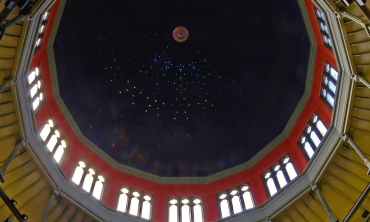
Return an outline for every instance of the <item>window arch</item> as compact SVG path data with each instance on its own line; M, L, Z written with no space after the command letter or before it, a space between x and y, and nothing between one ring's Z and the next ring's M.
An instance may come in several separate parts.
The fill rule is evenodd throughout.
M105 177L97 172L93 167L89 166L82 160L80 160L77 165L71 180L80 187L95 198L100 200L104 189L105 181Z
M338 77L339 75L337 71L327 62L325 62L324 66L322 83L321 92L321 97L331 109L334 107L335 93L336 95Z
M49 19L50 14L50 10L44 12L41 17L41 23L38 29L37 37L35 43L35 50L36 52L39 48L40 49L44 36L46 27Z
M319 117L315 112L309 121L305 129L302 133L298 142L305 155L308 160L312 158L312 157L316 151L316 149L320 146L321 142L326 134L327 132L327 128Z
M250 188L249 184L245 184L238 186L219 193L217 194L219 206L220 217L223 218L242 212L249 209L254 208L254 202Z
M120 194L118 199L117 208L115 208L119 211L143 218L149 220L151 219L153 199L152 195L135 189L130 188L126 186L123 186L120 190Z
M329 34L329 30L327 25L326 23L326 19L324 13L320 10L316 8L314 8L319 27L322 37L324 45L331 49L332 51L333 45L333 44Z
M42 129L39 134L47 149L53 157L55 161L59 164L61 161L64 155L67 145L66 141L64 137L52 119L49 119Z
M38 66L27 75L29 94L33 112L36 113L40 108L44 102L45 100L43 87L43 83L41 74L40 67Z
M202 222L204 221L203 212L203 202L201 198L199 197L172 197L168 199L168 221L171 222Z
M269 196L273 196L275 194L281 189L285 187L290 181L297 177L297 172L293 164L289 155L286 155L266 171L262 176L267 192Z

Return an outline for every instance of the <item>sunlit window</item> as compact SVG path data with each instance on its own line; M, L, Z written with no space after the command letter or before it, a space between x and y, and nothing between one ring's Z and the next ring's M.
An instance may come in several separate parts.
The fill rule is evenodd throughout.
M310 120L305 129L302 133L298 142L300 146L305 154L307 159L311 159L314 154L315 153L317 148L319 148L320 144L327 132L327 128L319 117L316 113L314 113Z
M86 165L83 161L79 161L78 167L77 165L74 172L74 173L72 177L72 181L78 185L80 184L82 177L84 173L84 168L85 170Z
M53 156L57 163L61 163L60 162L65 152L65 150L67 146L65 140L61 140L61 141L60 145L56 148L56 150L54 154L54 156Z
M272 196L277 193L280 189L284 188L290 181L297 177L297 173L289 155L286 155L275 164L271 167L262 175L262 179L263 179L265 184L268 191L268 196Z
M82 187L83 190L90 194L97 199L101 199L104 187L105 179L103 175L99 174L96 170L91 167L87 166L87 165L84 161L80 160L77 165L71 180L76 184Z
M318 23L321 34L324 45L325 45L331 49L333 48L333 44L329 34L329 30L327 25L326 23L326 19L324 13L320 10L316 8L315 9L316 16Z
M171 222L202 222L204 221L203 210L203 203L201 198L199 197L173 197L168 199L168 221Z
M63 136L58 128L54 123L55 122L51 119L50 118L41 130L39 134L46 147L46 149L51 155L57 163L60 163L67 147L67 144Z
M49 19L50 11L47 11L43 13L41 19L41 23L38 29L38 35L36 39L35 46L35 51L37 51L41 46L43 40L46 27L46 23L47 24Z
M250 187L248 184L243 184L243 185L229 189L229 190L218 193L217 197L218 197L219 208L220 212L220 217L223 218L242 212L249 209L254 208L254 203Z
M93 169L89 168L88 171L89 172L85 175L82 187L85 191L90 192L94 179L95 171Z
M321 91L321 98L328 104L330 108L333 108L334 106L335 95L337 90L338 73L329 63L325 62L323 74L322 84Z
M100 175L99 174L98 179L95 183L94 189L92 195L97 199L101 199L101 195L104 187L104 183L105 179Z
M32 110L33 110L35 114L39 109L45 100L44 96L42 78L40 70L40 67L37 67L29 73L27 77L28 81L28 83L29 95L32 106Z
M151 219L152 209L152 195L146 193L141 191L124 186L123 186L120 191L120 197L119 195L117 206L117 210L132 215L140 217L144 219L150 220Z

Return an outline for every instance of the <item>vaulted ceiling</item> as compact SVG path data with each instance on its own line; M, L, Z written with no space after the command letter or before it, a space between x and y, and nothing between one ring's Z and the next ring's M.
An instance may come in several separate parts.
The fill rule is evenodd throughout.
M344 132L351 136L369 159L370 155L370 147L368 141L370 141L370 89L356 78L352 81L350 75L353 71L364 73L366 79L370 79L369 38L362 26L346 18L336 20L331 18L332 25L336 22L340 25L344 38L341 39L337 29L333 30L333 34L337 37L335 51L339 54L344 52L344 45L349 59L347 63L342 55L335 56L342 70L342 93L349 97L336 107L342 111L335 112L337 116L344 115L349 117L342 122L332 124L345 125L340 133ZM316 182L333 213L341 222L345 217L370 180L367 174L368 169L351 145L342 141L338 134L336 141L331 154L326 156L321 169L314 176ZM5 182L0 185L11 199L16 199L18 203L17 207L21 213L29 215L29 221L41 221L49 199L55 191L55 184L48 175L48 171L34 154L33 149L39 149L25 145L18 152L8 168L4 176ZM4 165L6 159L12 150L16 140L25 135L25 128L22 122L24 117L21 109L22 105L18 103L19 97L17 86L10 84L0 95L0 148L2 155L0 155L0 166ZM312 191L310 185L306 185L296 197L291 199L283 206L278 204L274 211L267 216L274 221L330 221L322 202L316 192ZM19 59L25 48L23 42L28 34L28 29L31 21L24 20L9 28L0 43L0 79L13 76L21 78L24 73L19 72L20 63L25 62ZM105 219L94 213L89 206L83 206L80 202L65 194L62 187L62 192L53 200L50 210L45 217L47 221L101 221ZM280 195L265 202L254 210L229 219L233 221L257 221L265 218L254 219L256 214L266 206L274 204L274 200L292 192L299 181L297 180ZM359 209L355 214L352 221L366 221L361 215L365 210L370 210L370 198L366 197ZM344 9L344 5L339 1L329 0L319 6L333 10ZM0 221L12 216L6 205L0 199ZM368 21L359 7L352 5L346 8L351 13ZM324 154L320 154L307 167L302 173L309 172ZM10 17L16 16L17 12L13 11ZM341 40L346 44L340 46ZM337 120L336 115L332 119ZM4 8L1 3L0 9Z

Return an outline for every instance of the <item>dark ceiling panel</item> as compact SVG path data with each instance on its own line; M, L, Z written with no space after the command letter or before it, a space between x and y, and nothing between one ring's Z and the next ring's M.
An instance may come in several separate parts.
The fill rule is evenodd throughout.
M247 161L272 140L282 132L304 91L310 44L297 0L281 1L271 3L267 1L139 1L115 0L106 3L80 0L67 2L54 46L61 96L84 135L120 163L162 176L205 176L231 167ZM189 31L189 39L180 43L173 39L172 32L176 26L185 26Z

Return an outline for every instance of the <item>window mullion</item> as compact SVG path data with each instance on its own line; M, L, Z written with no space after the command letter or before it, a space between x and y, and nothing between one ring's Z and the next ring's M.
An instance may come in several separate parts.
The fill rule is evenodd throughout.
M193 209L195 205L193 202L193 198L194 199L193 197L191 200L190 198L189 208L190 206L190 221L193 222L194 222L195 218L194 220L194 214Z
M320 142L322 141L323 137L320 132L317 128L315 124L312 124L312 131L314 131L318 138L319 138Z
M282 172L288 184L290 181L291 181L289 176L286 170L286 164L281 163L282 167ZM289 163L288 161L287 164Z
M277 189L277 191L281 189L281 187L276 176L276 171L275 173L274 169L271 169L271 178L272 178Z
M317 147L316 146L312 140L311 138L307 137L306 136L307 140L307 141L314 151L316 151Z
M181 222L182 222L182 206L185 204L183 204L181 199L178 199L178 221Z
M92 184L90 189L89 194L92 194L94 190L96 182L98 181L97 174L96 172L93 176L92 174L93 179Z
M335 97L335 96L334 92L330 91L332 90L327 86L325 87L326 89L328 94L330 94L334 99Z
M55 152L56 152L58 147L61 145L61 141L60 137L57 137L57 141L51 153L51 156L54 156Z
M330 81L331 80L334 84L335 86L337 81L337 80L334 79L330 74L331 73L324 72L324 76L328 77Z
M88 171L89 167L87 166L86 165L84 169L83 167L83 174L81 178L79 186L82 187L87 174L88 174Z
M129 190L129 194L128 192L129 196L128 194L127 207L126 211L129 215L130 211L129 213L130 210L132 197L133 198L134 197L133 194L134 190L133 192L130 188Z
M227 197L229 201L228 202L231 215L235 214L234 213L234 209L232 205L232 196L230 194L230 190L228 190Z
M245 191L242 191L240 188L240 187L237 188L238 192L239 200L240 200L242 209L244 212L246 209L246 207L244 201L243 194L249 190Z
M50 139L54 134L55 130L55 125L54 127L50 127L50 131L48 135L45 140L45 145L48 144L48 143Z
M141 217L141 213L143 213L141 211L144 198L144 194L143 196L141 192L139 192L140 195L139 198L140 196L139 201L138 212L138 216Z

